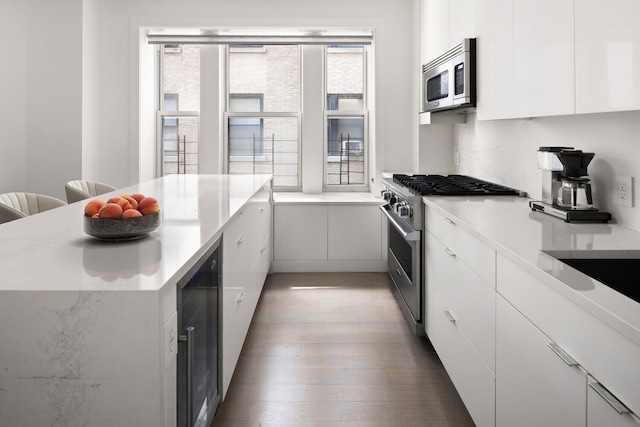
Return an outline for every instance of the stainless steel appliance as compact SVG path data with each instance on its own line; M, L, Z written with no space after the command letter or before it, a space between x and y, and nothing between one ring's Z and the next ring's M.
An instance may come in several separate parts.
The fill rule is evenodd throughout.
M451 196L456 195L477 196L500 195L519 195L520 193L516 190L489 182L462 175L414 175L394 174L391 179L384 179L385 188L382 192L382 198L388 202L380 208L388 220L388 274L394 286L394 293L411 328L418 335L424 335L423 318L423 279L424 275L423 260L423 220L424 212L422 196Z
M178 330L177 385L178 389L177 406L177 427L208 427L211 423L221 399L221 337L220 320L222 311L221 302L221 263L222 248L218 239L212 246L178 283L177 290L178 318Z
M598 223L607 222L612 219L609 213L600 211L593 206L592 189L590 181L588 177L587 168L595 153L586 153L580 150L576 150L572 147L540 147L538 151L538 161L542 176L542 200L528 203L532 210L546 213L562 219L567 222Z
M476 103L476 39L465 39L460 43L426 64L422 68L422 112L430 112L458 108L466 108L475 107Z

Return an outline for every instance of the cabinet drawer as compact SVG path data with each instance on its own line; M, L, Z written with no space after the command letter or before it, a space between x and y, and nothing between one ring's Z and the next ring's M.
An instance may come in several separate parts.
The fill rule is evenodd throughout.
M428 231L425 235L425 252L426 262L425 266L426 286L429 290L433 289L439 296L446 309L455 317L457 325L481 355L491 370L495 372L495 290L491 287Z
M457 226L453 220L439 214L427 206L425 208L425 228L430 232L448 248L455 253L458 258L481 277L486 283L495 288L496 267L495 257L496 252L491 248L476 238Z
M440 301L437 295L430 292L425 316L427 320L427 333L446 370L475 423L478 427L495 426L495 376L454 322L450 321L445 312L445 307Z
M499 254L497 261L498 268L497 291L546 335L568 352L584 369L596 378L614 395L635 413L640 413L640 371L636 368L640 357L640 347L614 329L556 291L550 286Z

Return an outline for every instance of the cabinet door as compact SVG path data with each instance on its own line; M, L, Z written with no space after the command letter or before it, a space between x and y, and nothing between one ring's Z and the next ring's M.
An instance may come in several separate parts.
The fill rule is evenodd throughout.
M468 339L482 357L491 370L495 373L495 289L487 284L462 261L450 248L445 246L429 232L425 232L425 243L427 286L436 290L444 306L456 320L456 325Z
M571 366L560 358L549 346L551 340L539 330L498 294L497 301L496 372L496 426L503 427L522 425L523 421L532 426L586 426L586 373L578 366Z
M640 426L640 420L622 404L612 395L596 380L590 376L588 377L589 387L587 393L588 398L587 403L587 427L598 427L602 426L611 427L636 427Z
M597 0L579 0L575 4L576 56L576 113L589 113L640 109L640 27L637 20L640 15L640 3L636 0L612 0L605 2Z
M514 88L513 37L513 0L477 0L477 7L477 94L477 120L501 119L515 117L513 92Z
M575 114L574 39L574 0L514 0L514 89L516 110L519 117L526 117Z
M274 230L274 259L279 260L327 260L327 205L276 205L275 209Z
M430 61L450 48L449 43L449 0L420 0L420 48L422 64Z
M476 37L476 0L449 0L449 47L453 46L460 42L463 38L472 38Z
M328 206L328 260L365 260L380 259L382 254L381 247L382 237L381 232L382 228L380 224L382 220L379 207L375 205L352 205L348 206Z
M428 336L475 424L479 427L489 427L495 425L495 376L459 328L452 313L448 312L439 299L437 292L428 291L427 304L425 313Z

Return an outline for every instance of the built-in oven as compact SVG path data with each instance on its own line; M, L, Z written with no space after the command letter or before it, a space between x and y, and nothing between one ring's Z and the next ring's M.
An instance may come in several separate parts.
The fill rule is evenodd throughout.
M222 309L221 304L221 262L222 248L218 239L179 282L177 287L178 319L177 389L177 427L208 427L211 423L221 399L221 333L220 322Z
M421 217L422 205L420 197L404 196L388 187L382 193L382 197L388 202L380 208L388 220L388 250L387 255L388 275L394 286L394 293L405 316L412 330L418 335L424 335L422 324L422 244Z

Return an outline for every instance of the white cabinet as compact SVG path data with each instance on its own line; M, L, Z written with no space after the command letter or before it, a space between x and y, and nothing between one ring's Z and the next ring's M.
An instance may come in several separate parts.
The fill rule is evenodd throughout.
M497 301L497 329L496 354L497 364L496 387L496 427L506 427L520 425L526 420L526 425L543 426L584 427L586 422L586 374L578 365L570 366L570 358L565 363L550 347L557 345L539 330L499 295Z
M435 212L427 206L425 213L425 331L477 426L494 426L495 383L495 251L457 226L454 222Z
M269 183L263 187L241 210L238 215L227 224L223 231L223 284L222 295L223 301L222 334L223 384L222 395L224 399L230 383L269 269L271 262L271 233L272 219L271 188Z
M605 2L594 0L580 0L575 3L576 73L576 113L589 113L640 109L640 27L637 20L640 15L640 2L633 0L613 0Z
M386 271L386 222L377 204L358 204L289 203L276 205L274 211L274 272L329 271Z
M515 117L514 78L514 33L513 0L477 0L477 7L477 103L477 116L478 120L502 119Z
M328 252L327 256L329 260L358 260L381 259L381 244L382 240L380 222L381 218L379 209L375 206L352 205L354 206L329 206L327 210L328 225L327 242Z
M472 38L476 37L476 0L449 0L448 17L449 22L448 31L449 48L455 45L465 38Z
M587 391L587 427L598 427L602 426L611 427L636 427L640 426L640 420L636 415L632 413L604 388L605 387L592 377L588 376L589 387Z
M274 211L274 260L327 260L327 246L328 218L326 205L276 205Z
M497 420L526 419L530 416L528 408L533 404L529 397L545 400L539 393L531 396L518 390L509 378L514 376L513 358L505 346L525 335L524 318L544 336L537 344L533 338L536 334L518 344L522 358L537 351L545 339L558 344L590 375L596 379L617 399L637 414L640 409L640 373L637 366L640 355L640 347L632 341L570 300L536 277L498 253L497 262L497 285L498 297L496 374ZM561 378L550 366L528 369L528 374L520 377L521 387L528 387L543 378ZM510 324L515 322L513 311L509 312L507 302L522 316L520 326L513 328ZM554 402L546 402L539 407L540 411L552 411ZM580 391L581 398L584 402L587 384L584 380L584 391ZM594 423L587 418L586 425L615 425ZM592 408L587 407L588 415L595 407L595 402ZM594 415L597 420L600 415ZM502 296L504 304L500 302Z
M479 0L477 11L478 49L478 99L477 118L482 120L574 114L575 110L574 43L574 13L573 0Z
M425 64L451 47L449 43L449 0L420 0L420 47L421 57L420 55L421 64Z
M476 38L476 22L475 11L476 0L420 0L420 63L424 64L461 42L462 38Z
M573 114L575 110L574 77L574 0L514 0L514 87L515 105L518 117L529 117Z

